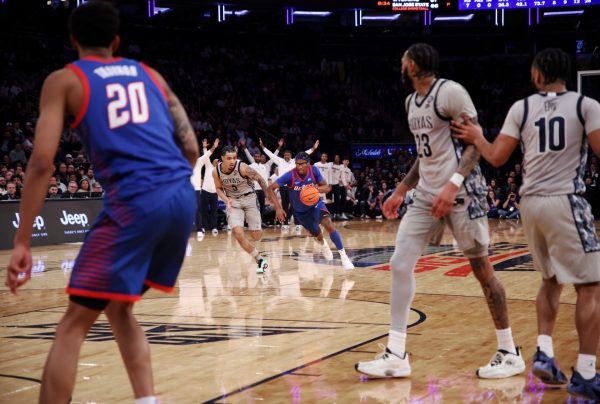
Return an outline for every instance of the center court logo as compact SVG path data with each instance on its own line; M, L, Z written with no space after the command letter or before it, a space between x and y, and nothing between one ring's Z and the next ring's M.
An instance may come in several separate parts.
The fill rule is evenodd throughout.
M36 216L33 223L33 227L37 229L39 231L45 228L45 222L42 216ZM16 219L17 220L12 221L12 226L13 224L14 228L18 229L20 224L20 218L19 213L15 213Z
M87 215L84 213L77 213L71 214L64 210L62 212L62 218L60 218L60 221L64 226L77 224L86 227L89 222Z

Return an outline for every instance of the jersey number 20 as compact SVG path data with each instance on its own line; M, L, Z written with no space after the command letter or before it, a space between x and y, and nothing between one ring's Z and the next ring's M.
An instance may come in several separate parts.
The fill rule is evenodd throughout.
M109 100L108 109L108 121L110 129L114 129L125 125L131 122L138 124L147 122L149 118L149 109L145 86L143 82L132 82L125 86L119 83L111 83L106 86L106 92Z

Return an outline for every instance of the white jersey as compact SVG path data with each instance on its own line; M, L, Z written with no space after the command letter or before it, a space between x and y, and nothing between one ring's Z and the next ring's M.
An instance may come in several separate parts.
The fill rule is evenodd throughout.
M331 184L332 186L336 186L341 184L341 174L343 166L342 164L336 164L332 163L331 168L331 177L332 181Z
M343 166L342 169L341 178L345 185L349 185L353 183L355 180L354 174L353 174L352 170L348 167Z
M227 174L221 171L222 163L219 163L217 167L217 174L221 182L226 195L232 198L238 198L255 192L254 190L252 182L249 178L242 176L240 172L240 167L241 161L237 160L233 170Z
M539 195L543 196L573 194L583 194L585 190L584 178L588 147L587 134L600 128L600 105L597 101L574 92L565 92L561 93L537 93L516 102L510 109L500 133L519 140L523 151L523 183L520 190L521 195Z
M473 118L477 116L477 112L467 91L459 84L453 81L438 78L433 83L428 93L423 98L415 92L408 96L405 103L408 119L409 127L415 138L419 160L419 178L417 189L432 194L437 194L448 182L452 174L456 172L464 147L462 142L452 137L450 126L450 120L463 120L460 115L464 113ZM469 205L470 218L485 216L485 181L478 164L473 171L466 177L462 187L458 191L457 198L465 198L470 195Z
M321 173L323 177L327 182L327 183L331 185L332 183L332 167L333 163L331 162L322 163L321 161L318 162L313 165L318 168Z

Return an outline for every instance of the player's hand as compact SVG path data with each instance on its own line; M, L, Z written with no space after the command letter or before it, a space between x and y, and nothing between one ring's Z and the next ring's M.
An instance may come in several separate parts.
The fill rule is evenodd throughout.
M279 148L283 147L284 143L285 143L284 138L280 138L278 142L278 148Z
M16 294L18 288L27 282L31 276L32 264L31 251L29 246L18 244L14 247L7 269L7 275L5 285L10 288L12 293Z
M218 137L214 140L213 145L211 149L213 150L211 151L213 151L218 147L219 143L220 142Z
M202 141L202 147L203 149L207 149L208 147L208 141L205 137Z
M318 140L316 140L312 149L313 149L313 151L318 149L319 145L320 145L320 141Z
M463 122L451 121L451 129L453 133L453 137L459 139L468 144L474 144L476 140L480 138L484 138L483 131L481 127L478 123L473 123L471 119L465 114L461 115Z
M394 219L398 217L398 210L404 199L404 196L396 193L394 193L384 202L382 212L386 218L390 219Z
M242 149L246 148L246 142L245 138L241 138L239 141L240 146Z
M229 199L225 202L226 206L226 212L228 215L230 214L232 210L232 206L231 199Z
M447 215L451 210L455 200L456 195L459 189L454 183L448 182L436 196L434 199L432 204L431 215L436 218L440 218Z
M283 210L284 209L280 207L276 209L276 218L279 222L284 223L286 216L285 211Z
M259 145L261 149L264 149L265 146L264 145L262 138L259 138Z

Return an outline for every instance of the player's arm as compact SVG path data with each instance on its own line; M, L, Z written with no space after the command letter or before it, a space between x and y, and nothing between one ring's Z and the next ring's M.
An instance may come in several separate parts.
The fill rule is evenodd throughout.
M216 191L219 197L220 198L224 201L228 209L231 207L231 202L224 191L222 183L216 170L212 170L214 171L212 173Z
M255 162L255 161L252 155L246 146L246 140L244 139L240 139L239 143L245 154L250 164L254 164Z
M519 143L517 139L501 133L496 138L493 143L489 143L484 137L482 128L478 123L468 119L463 122L451 121L451 127L455 138L459 139L470 145L474 145L483 157L486 160L495 167L503 166L509 158ZM468 162L466 161L462 171L457 170L461 175L466 176L470 171L465 174L462 173L468 168Z
M331 192L332 187L329 184L323 177L322 179L317 182L317 187L316 187L320 194L321 192L322 194Z
M263 147L263 150L266 155L278 166L281 165L284 160L283 158L279 157L275 154L269 150L265 147Z
M178 98L170 88L164 78L155 70L150 69L166 91L168 108L175 126L175 135L179 142L179 145L185 157L190 163L193 168L199 154L199 150L197 140L193 129L186 112L183 106Z
M12 292L16 294L16 289L29 280L32 266L30 244L34 219L42 208L47 191L48 181L54 170L53 160L56 154L63 128L68 90L76 85L80 85L76 76L70 70L62 69L51 74L47 77L43 85L40 96L39 117L35 130L35 146L29 161L25 183L23 188L19 212L20 223L14 238L14 249L7 268L6 284ZM19 273L24 273L25 277L19 278Z
M406 193L417 185L420 177L419 174L419 159L417 159L405 177L395 189L395 191L384 201L382 212L386 217L386 218L393 219L398 217L398 210L404 199Z
M282 207L273 190L262 177L258 172L251 168L245 163L240 163L240 173L242 176L258 182L261 188L265 194L270 199L274 206L276 211L276 216L279 221L283 222L285 219L285 213L282 208Z
M588 134L588 141L594 153L598 156L600 156L600 128L597 129Z
M318 140L316 140L313 146L309 149L305 151L306 153L310 155L311 154L319 147L320 141Z

